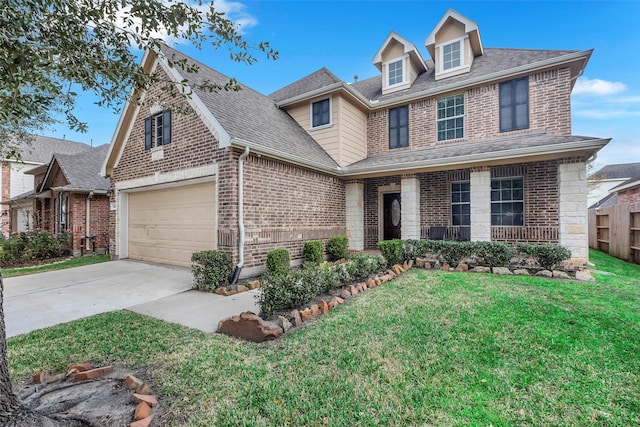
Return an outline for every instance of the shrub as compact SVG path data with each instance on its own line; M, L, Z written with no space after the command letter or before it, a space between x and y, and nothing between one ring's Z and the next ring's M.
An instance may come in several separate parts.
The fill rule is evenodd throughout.
M191 267L194 278L195 286L200 290L213 291L218 287L228 285L233 268L233 265L229 254L228 253L211 250L193 253L191 259L192 265Z
M304 242L303 249L303 253L304 261L309 263L320 264L323 260L323 249L321 241L313 240L315 241L310 241Z
M44 260L59 257L68 252L71 234L67 231L56 233L46 230L35 229L30 231L14 233L7 238L0 239L0 245L3 249L0 253L0 259L6 264L18 264L36 260Z
M509 265L510 259L517 253L514 247L508 244L500 242L472 242L472 255L478 265L490 267L505 267Z
M275 249L267 252L266 265L266 272L274 274L282 274L284 275L290 272L290 257L289 252L285 249Z
M551 270L559 263L570 258L571 256L571 252L563 246L551 244L518 244L518 250L521 254L530 256L536 259L540 266L546 269Z
M398 239L388 240L379 242L378 246L382 253L382 256L386 259L387 267L389 267L399 263L403 261L404 254L403 241Z
M319 268L313 268L311 269L300 269L287 274L268 272L263 277L261 285L261 291L256 297L256 301L262 313L268 315L277 310L292 308L304 304L315 297L319 293L318 281L316 280Z
M386 261L384 257L379 255L371 255L363 253L354 254L349 261L347 268L352 274L354 280L356 280L378 272L385 268L386 264Z
M332 261L333 260L338 260L348 257L348 238L345 236L336 236L329 239L326 245L326 250Z
M463 259L473 255L473 243L469 242L447 241L443 241L439 243L440 249L439 255L442 261L447 263L452 266L457 266Z

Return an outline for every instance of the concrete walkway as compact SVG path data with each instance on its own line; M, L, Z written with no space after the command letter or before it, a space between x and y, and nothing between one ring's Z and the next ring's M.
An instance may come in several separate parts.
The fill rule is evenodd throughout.
M110 311L127 309L167 321L181 324L213 333L220 319L248 310L257 312L254 299L255 292L247 292L231 297L223 297L218 295L190 290L193 282L191 271L187 268L176 267L124 260L91 265L69 269L4 279L4 307L6 331L8 337Z

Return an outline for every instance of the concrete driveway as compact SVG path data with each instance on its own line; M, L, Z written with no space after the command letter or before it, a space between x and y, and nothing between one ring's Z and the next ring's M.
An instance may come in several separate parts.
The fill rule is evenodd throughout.
M124 260L120 260L57 271L4 279L4 308L6 331L8 337L114 310L127 309L161 319L211 332L215 331L218 321L225 317L248 310L256 312L253 293L247 292L230 298L191 290L193 279L190 269Z

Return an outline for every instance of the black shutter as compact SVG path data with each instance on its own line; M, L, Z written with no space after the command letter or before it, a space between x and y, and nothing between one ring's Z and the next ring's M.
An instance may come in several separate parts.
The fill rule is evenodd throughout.
M152 117L148 117L146 118L145 119L144 129L145 143L145 150L147 150L151 149L152 139Z
M162 125L163 127L162 132L162 145L168 145L171 141L171 110L163 110Z

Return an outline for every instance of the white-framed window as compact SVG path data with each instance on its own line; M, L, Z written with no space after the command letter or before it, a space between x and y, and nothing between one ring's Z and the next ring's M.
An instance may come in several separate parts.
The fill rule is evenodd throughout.
M456 139L460 139L464 137L464 94L449 96L451 97L442 98L437 101L437 140L442 141Z
M523 177L512 177L510 178L497 178L491 180L491 226L524 226L524 181Z
M171 141L171 110L164 110L164 111L157 113L145 118L145 150L147 150L169 144Z
M451 182L451 204L452 224L453 226L468 227L470 226L470 181Z
M448 70L454 68L460 67L462 64L462 40L457 41L441 46L442 54L442 70Z
M311 103L311 127L312 129L331 125L331 97Z
M401 85L407 82L405 76L409 55L405 55L400 58L395 58L392 60L384 63L384 68L386 72L386 79L387 80L383 79L383 84L385 89L390 88Z
M388 81L388 86L393 86L398 84L402 84L404 80L403 66L404 60L400 58L400 60L393 62L389 63L387 67Z

